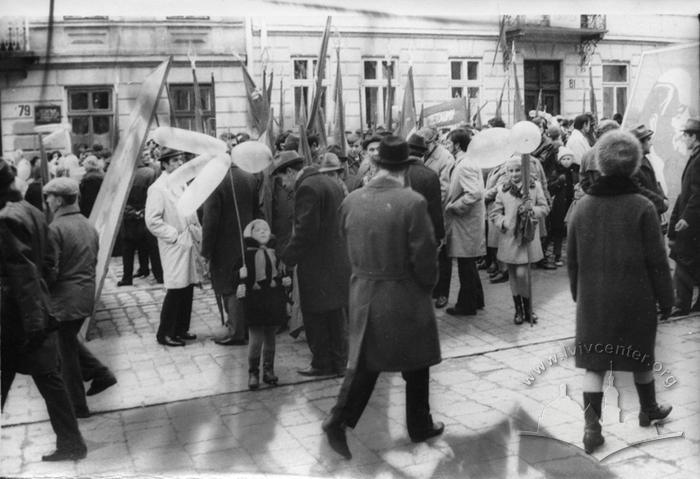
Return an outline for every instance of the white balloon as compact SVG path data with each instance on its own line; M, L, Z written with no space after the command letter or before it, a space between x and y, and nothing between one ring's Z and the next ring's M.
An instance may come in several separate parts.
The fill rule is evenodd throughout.
M521 154L529 154L537 148L541 142L541 130L537 125L529 121L520 121L513 126L511 130L511 140L513 152L514 151Z
M466 152L468 158L473 158L482 169L486 169L493 168L502 164L509 158L513 151L510 141L511 137L511 131L505 128L496 127L485 129L479 132L474 136L469 145Z
M217 155L205 165L186 189L177 202L177 209L182 215L186 217L196 212L196 211L212 193L225 177L231 166L231 161L229 156L224 153Z
M194 153L199 155L206 154L216 155L227 152L227 145L223 141L205 134L178 128L162 126L157 128L154 132L152 137L157 144L177 150Z
M231 151L231 155L233 163L243 170L250 173L258 173L268 167L272 162L272 154L268 146L261 142L255 141L246 141L235 146Z
M171 188L183 187L186 183L196 177L213 158L213 155L209 154L205 154L194 158L176 169L174 172L167 177L168 186Z

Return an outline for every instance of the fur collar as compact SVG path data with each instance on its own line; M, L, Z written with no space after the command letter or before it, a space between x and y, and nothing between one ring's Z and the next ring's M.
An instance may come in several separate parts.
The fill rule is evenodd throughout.
M639 193L639 188L630 177L616 176L601 176L591 187L588 193L594 196L615 196L628 194Z

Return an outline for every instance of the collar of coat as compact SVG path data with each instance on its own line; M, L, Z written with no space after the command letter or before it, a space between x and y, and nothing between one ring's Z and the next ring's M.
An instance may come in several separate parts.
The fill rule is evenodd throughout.
M406 185L394 178L389 176L381 176L379 177L374 177L366 186L366 188L402 188Z
M616 176L601 176L591 187L588 193L593 196L615 196L635 193L639 193L639 188L630 177Z
M54 215L54 220L62 216L70 215L73 214L80 213L80 210L78 205L74 203L69 205L63 206L58 209Z

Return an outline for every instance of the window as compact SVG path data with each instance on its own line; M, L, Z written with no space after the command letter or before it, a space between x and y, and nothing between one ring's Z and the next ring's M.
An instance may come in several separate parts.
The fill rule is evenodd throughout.
M371 128L384 124L386 120L385 116L388 100L392 106L397 104L396 89L399 81L397 68L398 62L398 58L386 59L375 59L365 58L363 61L363 82L362 86L364 106L364 110L363 114L365 123ZM391 98L389 98L387 87L387 81L390 76L392 82L391 91ZM395 122L399 118L393 118Z
M603 116L606 118L612 118L615 113L624 114L627 103L628 81L628 64L614 64L603 64Z
M299 122L300 114L299 107L300 103L305 108L307 119L309 115L315 86L315 74L318 62L317 58L309 58L298 57L292 58L293 74L292 84L294 95L294 121L295 125ZM327 93L330 82L328 73L330 68L330 58L327 58L323 76L320 106L325 118L328 122L327 107Z
M476 60L459 59L455 58L450 60L450 96L453 98L458 98L466 96L468 100L467 106L470 116L474 114L478 111L480 99L480 63Z
M194 86L190 84L183 85L169 85L169 94L172 105L172 116L171 121L173 126L184 129L195 130L195 109ZM205 127L205 133L212 133L216 131L215 104L214 91L210 84L198 84L199 88L203 122Z
M67 89L68 103L68 119L72 126L71 138L73 151L77 152L80 145L84 144L90 147L99 142L106 150L112 150L113 127L115 123L113 103L113 94L112 87L93 86L95 87L72 87Z

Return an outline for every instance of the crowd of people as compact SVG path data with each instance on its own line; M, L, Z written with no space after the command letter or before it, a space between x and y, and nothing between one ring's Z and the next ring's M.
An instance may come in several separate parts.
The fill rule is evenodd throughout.
M118 286L132 286L134 277L152 275L166 290L155 340L165 347L184 346L197 336L190 332L193 288L208 276L222 313L227 315L227 334L215 341L222 346L248 346L250 390L257 390L261 382L275 386L275 335L287 330L294 337L304 330L312 361L299 375L318 377L344 377L338 401L323 427L333 449L350 459L344 428L356 425L381 371L401 371L406 382L407 422L410 438L418 443L441 433L445 425L431 420L428 396L429 367L441 362L435 309L448 306L453 263L457 266L458 295L448 315L471 317L486 306L479 270L486 270L490 283L509 283L514 306L513 324L538 323L531 299L530 267L549 269L567 266L577 310L577 343L629 342L652 358L657 320L700 310L700 299L691 305L694 288L700 284L700 120L689 120L684 131L690 158L683 174L681 191L669 217L669 203L649 157L653 132L643 125L622 132L619 119L598 121L591 114L578 115L572 122L536 114L530 120L540 128L541 142L528 158L517 154L487 171L467 151L476 130L467 124L445 130L425 126L400 139L382 128L348 133L346 149L310 131L304 140L289 130L278 136L274 151L243 133L221 135L232 153L264 157L272 166L255 175L233 163L226 176L197 212L185 216L176 204L187 185L168 180L191 155L148 142L139 160L123 216L122 235L123 274ZM2 236L3 405L15 372L31 374L45 399L57 438L57 451L45 460L79 459L87 453L74 418L89 415L84 399L83 381L93 381L89 396L116 384L116 378L77 340L77 333L93 305L97 240L88 218L104 174L105 158L83 150L78 157L51 158L53 180L42 186L36 162L26 178L26 166L0 161L0 232ZM603 443L600 425L603 373L610 368L634 372L641 405L640 425L669 416L670 408L656 403L650 362L624 361L613 353L576 356L577 367L584 368L585 448L590 453ZM672 282L662 234L667 233L675 270ZM500 119L493 118L485 128L505 127ZM138 250L139 268L134 276L134 253ZM49 213L49 225L39 209Z

